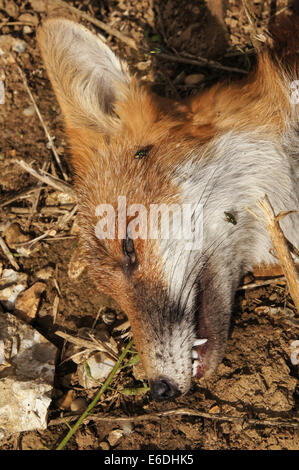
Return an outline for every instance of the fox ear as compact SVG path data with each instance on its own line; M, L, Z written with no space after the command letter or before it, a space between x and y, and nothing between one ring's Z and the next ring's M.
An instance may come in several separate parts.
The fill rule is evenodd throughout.
M62 19L51 19L46 21L38 31L37 37L47 71L61 107L68 127L73 128L87 128L111 133L114 128L118 126L119 120L114 112L114 105L121 97L130 83L130 78L126 65L119 60L106 44L84 27L68 20Z

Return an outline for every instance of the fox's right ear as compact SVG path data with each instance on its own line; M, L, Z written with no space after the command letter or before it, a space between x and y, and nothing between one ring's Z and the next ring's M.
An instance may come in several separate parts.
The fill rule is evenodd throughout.
M116 101L120 100L128 88L131 81L126 65L119 60L106 44L84 27L66 19L49 19L39 28L37 36L38 41L46 68L64 115L68 128L87 128L110 133L118 127L119 121L114 112L114 106Z

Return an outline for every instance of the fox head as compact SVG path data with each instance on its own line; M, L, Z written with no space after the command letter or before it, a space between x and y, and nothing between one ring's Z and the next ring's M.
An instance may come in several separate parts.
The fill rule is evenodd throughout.
M97 213L98 205L109 204L117 211L120 197L125 197L126 205L134 211L126 216L126 228L136 215L134 204L143 205L147 210L152 205L172 205L182 202L178 181L177 167L197 144L195 137L185 132L186 114L178 106L169 112L168 102L159 98L143 87L131 76L125 63L120 61L104 42L83 27L65 19L48 20L38 32L38 40L46 68L64 116L66 131L69 139L78 195L82 245L87 257L90 272L98 288L113 297L128 316L136 344L155 397L168 398L187 391L190 386L192 366L192 347L196 338L193 302L196 291L195 277L190 270L195 263L195 257L191 250L185 250L183 244L178 241L168 243L164 240L132 238L126 229L122 239L117 234L109 239L98 239L96 228L99 221Z
M268 174L272 184L277 178L281 190L279 201L288 201L290 187L282 188L284 156L276 149L272 138L283 119L281 110L286 101L279 79L271 83L271 97L259 70L263 70L272 78L272 69L266 57L257 73L257 79L242 85L242 93L234 84L229 88L217 86L198 99L177 103L162 99L143 87L103 41L83 27L65 19L50 19L38 30L38 40L47 71L61 107L70 144L78 197L82 244L91 274L98 288L114 298L129 318L137 349L150 382L153 397L159 400L172 398L189 390L192 374L198 377L210 375L224 355L233 298L242 269L249 266L247 260L261 262L261 252L268 252L270 245L265 230L256 228L257 222L242 209L270 190L261 174ZM200 206L205 210L203 247L192 247L199 239L179 237L147 237L135 236L140 227L148 224L154 207L176 208L191 204L190 214L194 225L200 218ZM264 112L263 134L247 134L249 129L260 112ZM127 208L124 216L119 207L125 203ZM250 180L249 199L244 198ZM236 216L238 223L230 223L225 213L234 221ZM172 216L173 233L178 229ZM98 236L106 230L111 236ZM272 107L269 113L269 99ZM193 232L200 238L200 232Z

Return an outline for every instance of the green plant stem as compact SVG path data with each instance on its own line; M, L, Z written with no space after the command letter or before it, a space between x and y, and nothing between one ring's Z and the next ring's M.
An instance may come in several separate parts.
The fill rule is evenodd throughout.
M128 344L123 350L117 362L106 380L95 397L80 417L61 442L58 446L56 450L62 450L65 446L69 440L79 427L83 421L88 415L98 402L100 398L105 391L108 387L118 369L119 369L122 362L129 351L133 344L134 340L131 340Z

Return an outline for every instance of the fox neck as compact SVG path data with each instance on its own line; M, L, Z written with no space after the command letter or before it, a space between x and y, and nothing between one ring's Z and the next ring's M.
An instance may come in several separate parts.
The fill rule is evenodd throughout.
M269 252L271 245L269 235L265 227L248 212L246 208L250 208L262 216L256 205L257 200L268 195L276 213L298 207L298 183L294 169L292 178L292 172L290 160L279 143L272 138L262 134L229 132L214 139L204 149L194 150L193 154L187 164L177 168L175 176L178 185L181 189L182 201L194 204L201 204L203 208L203 248L204 260L216 256L230 261L236 273L236 281L247 270L251 269L253 265L264 263L271 264L277 262ZM298 215L294 214L282 221L282 225L288 239L294 243L298 242L298 232L295 227ZM233 214L235 224L228 220L225 213Z

